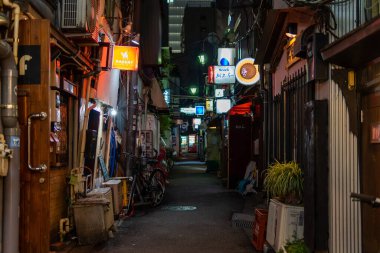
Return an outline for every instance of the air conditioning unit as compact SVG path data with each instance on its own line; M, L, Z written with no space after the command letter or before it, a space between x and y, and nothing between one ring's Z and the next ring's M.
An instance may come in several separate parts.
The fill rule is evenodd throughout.
M98 13L99 9L99 0L63 0L62 3L61 28L64 33L72 33L67 36L77 41L90 42L99 42L99 26L97 22Z

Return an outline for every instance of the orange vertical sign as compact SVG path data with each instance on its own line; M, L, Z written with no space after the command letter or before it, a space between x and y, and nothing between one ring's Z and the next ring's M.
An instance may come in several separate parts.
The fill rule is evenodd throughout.
M136 71L138 68L139 47L123 46L115 46L114 45L113 50L112 68L116 69L125 70L129 70Z

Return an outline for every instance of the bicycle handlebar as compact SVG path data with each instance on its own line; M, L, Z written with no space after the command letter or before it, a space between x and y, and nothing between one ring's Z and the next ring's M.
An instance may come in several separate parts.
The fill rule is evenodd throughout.
M373 207L380 207L380 198L378 198L374 196L363 194L355 193L351 193L350 197L358 200L365 203L369 204Z

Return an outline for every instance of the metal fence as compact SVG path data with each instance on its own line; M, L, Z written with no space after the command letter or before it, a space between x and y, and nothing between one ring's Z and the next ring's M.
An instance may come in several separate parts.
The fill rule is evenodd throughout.
M298 162L302 166L304 157L302 152L304 133L304 106L306 102L314 99L315 95L314 82L307 82L306 67L303 67L295 73L287 77L283 80L281 94L274 97L273 104L273 123L271 147L272 154L272 158L281 161L289 161L293 160Z

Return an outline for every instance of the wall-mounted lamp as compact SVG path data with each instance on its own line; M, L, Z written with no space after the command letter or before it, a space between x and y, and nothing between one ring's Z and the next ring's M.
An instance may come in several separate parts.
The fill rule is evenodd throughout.
M110 115L114 117L115 116L117 115L117 109L116 111L113 107L110 111Z
M351 70L349 70L348 73L347 80L347 84L348 90L352 91L353 90L355 89L356 84L355 71Z
M287 37L292 38L296 37L297 33L297 23L289 23L288 26L287 32L285 33Z

